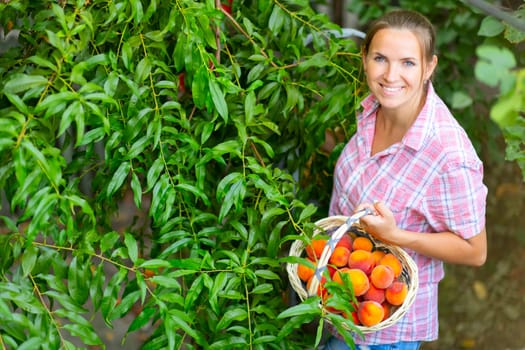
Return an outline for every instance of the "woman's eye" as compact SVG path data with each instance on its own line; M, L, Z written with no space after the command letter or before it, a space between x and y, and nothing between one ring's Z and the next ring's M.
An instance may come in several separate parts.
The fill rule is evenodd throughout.
M415 63L412 61L405 61L404 64L409 67L415 66Z
M383 62L385 60L383 56L376 56L375 58L374 56L374 61L379 62Z

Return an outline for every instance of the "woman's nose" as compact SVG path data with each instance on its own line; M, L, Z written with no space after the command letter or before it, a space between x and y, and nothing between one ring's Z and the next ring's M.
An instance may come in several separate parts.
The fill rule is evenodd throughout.
M399 74L398 67L394 64L388 64L385 70L384 75L384 79L387 81L392 81L396 80Z

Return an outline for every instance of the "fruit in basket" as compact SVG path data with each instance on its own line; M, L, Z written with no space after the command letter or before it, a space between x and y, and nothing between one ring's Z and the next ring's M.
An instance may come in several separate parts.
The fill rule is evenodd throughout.
M401 281L395 281L386 289L385 293L385 297L388 302L392 305L397 306L402 305L408 293L408 288L407 284Z
M379 265L380 260L386 255L386 252L382 250L378 249L374 250L373 249L372 253L375 263L375 265Z
M393 282L395 277L394 272L390 266L386 265L381 265L381 264L374 267L370 275L370 280L372 284L376 287L381 289L385 289L389 287Z
M355 296L360 296L365 294L368 290L370 285L368 277L362 270L348 267L343 267L335 272L333 277L333 281L338 283L342 285L345 283L345 279L343 276L345 273L348 277L348 280L351 284Z
M358 236L360 237L356 237L353 241L353 250L365 250L371 252L372 252L374 246L372 242L369 238L362 236Z
M386 301L381 304L384 310L384 314L383 321L387 319L391 315L392 311L392 305L391 305Z
M348 234L344 234L340 239L336 246L337 247L345 247L351 251L352 251L353 242L352 237Z
M385 290L380 288L375 287L371 282L368 290L363 296L363 300L370 300L375 301L379 303L383 303L385 300Z
M382 265L386 265L392 268L392 269L394 273L394 278L398 278L400 275L402 271L402 265L398 258L393 254L392 253L388 253L380 259L379 264Z
M366 275L370 274L375 265L375 262L372 253L368 251L360 249L352 251L349 257L348 262L348 268L354 268L362 270Z
M384 310L382 305L376 301L366 300L367 301L360 302L358 307L357 314L359 320L362 325L369 327L375 325L379 323L383 320L384 316Z
M329 263L337 267L342 267L347 265L348 263L349 258L350 254L350 250L347 248L343 246L336 246L329 259Z
M314 267L314 268L306 264L299 263L297 267L297 274L300 279L304 282L307 282L313 275L315 271L314 269L316 265L316 261L313 260L309 258L307 260L311 262Z
M314 238L308 246L306 246L305 250L308 257L313 260L316 260L320 258L327 241L326 239L318 239Z

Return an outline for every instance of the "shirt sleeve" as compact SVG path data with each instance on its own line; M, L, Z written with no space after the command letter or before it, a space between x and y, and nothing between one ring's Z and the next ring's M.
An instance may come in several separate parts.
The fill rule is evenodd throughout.
M430 186L427 205L429 223L434 228L436 232L445 231L453 232L466 239L468 239L480 233L485 226L485 222L487 189L483 182L483 166L480 160L453 164L449 164L443 173L436 177L435 182Z

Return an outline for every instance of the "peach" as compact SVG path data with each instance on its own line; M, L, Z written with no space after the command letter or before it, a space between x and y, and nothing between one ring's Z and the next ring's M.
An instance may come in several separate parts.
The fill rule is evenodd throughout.
M336 247L345 247L349 249L351 251L352 249L353 241L350 235L348 234L344 234L340 239L337 244Z
M389 316L390 317L392 311L392 307L388 302L384 302L383 301L382 306L384 310L384 316L382 321L386 320Z
M391 286L386 289L385 294L386 299L391 305L398 306L402 304L406 298L408 292L408 288L407 284L401 281L394 281Z
M371 252L365 250L359 249L360 250L355 250L351 252L348 261L348 267L353 268L361 269L366 275L370 274L375 265L373 256Z
M347 248L343 246L336 246L329 259L329 263L337 267L342 267L348 264L348 260L350 255L350 250Z
M373 269L370 275L370 280L372 284L376 287L381 289L385 289L389 287L393 283L394 279L394 272L390 266L386 265L376 265Z
M306 252L307 255L310 259L315 260L320 258L327 241L326 239L314 239L316 238L312 239L311 244L309 245L305 248Z
M327 265L327 267L326 267L329 273L330 278L333 278L334 275L337 270L337 268L331 265Z
M372 254L374 258L374 260L376 265L379 265L381 258L383 258L386 253L386 252L382 250L377 249L373 251L372 250Z
M353 290L355 296L360 296L365 294L369 288L370 285L368 277L362 270L353 268L344 267L338 270L337 270L333 277L333 281L338 283L344 285L343 274L347 274Z
M359 307L357 312L358 318L361 324L368 327L375 325L379 323L383 320L384 316L384 311L383 306L379 303L375 301L368 300L360 303Z
M314 268L313 268L306 264L303 264L299 263L297 269L297 274L298 276L303 282L307 282L314 273L315 272ZM308 262L309 260L314 266L315 268L316 262L313 260L308 258Z
M371 283L367 292L363 295L363 299L366 300L370 300L375 301L379 303L383 303L385 300L385 290L383 289L378 288Z
M379 264L382 265L387 265L391 267L394 273L395 278L399 277L402 271L402 265L400 261L396 256L391 253L388 253L380 260Z
M353 247L352 245L353 250L365 250L371 252L372 252L373 248L373 244L372 242L369 238L362 236L358 236L360 237L356 237L353 241Z

